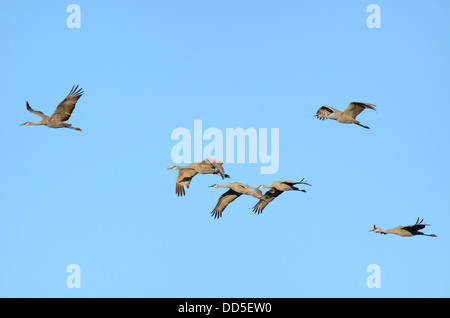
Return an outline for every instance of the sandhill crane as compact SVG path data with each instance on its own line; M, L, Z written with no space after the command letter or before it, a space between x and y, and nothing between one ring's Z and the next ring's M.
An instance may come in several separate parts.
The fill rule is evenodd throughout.
M424 219L420 220L420 216L414 225L402 226L397 226L392 229L388 230L383 230L379 228L374 225L373 229L368 232L373 231L377 233L384 234L396 234L403 237L408 237L417 235L421 235L435 237L437 236L434 234L425 234L418 231L430 224L422 224L423 220Z
M61 102L59 104L52 115L50 117L46 115L39 111L32 109L27 100L26 104L27 110L33 114L38 116L42 118L41 122L36 123L32 123L28 121L21 125L29 126L30 125L45 125L51 128L68 128L76 130L81 132L81 129L76 127L72 127L71 124L65 123L70 117L73 111L78 100L84 93L81 88L79 90L77 86L74 85L69 93L65 99Z
M263 209L272 201L282 193L285 191L290 191L290 190L306 192L306 190L295 187L296 184L301 184L311 186L308 182L304 182L304 178L299 181L288 181L290 180L282 181L277 181L273 182L271 186L260 185L257 189L267 188L271 188L263 196L264 199L259 200L257 204L253 208L253 212L258 214L262 213Z
M219 174L223 179L231 177L225 173L223 167L223 162L211 157L206 156L204 160L200 162L196 162L192 163L187 166L174 166L167 169L178 170L178 175L176 181L176 192L177 196L185 196L185 190L184 185L188 188L193 177L198 174Z
M209 187L218 188L229 188L229 190L220 196L216 205L211 214L215 219L221 217L224 210L228 205L236 199L243 194L250 195L261 200L263 196L261 191L257 189L247 185L238 182L234 182L226 185L221 185L215 184Z
M375 105L367 103L359 102L352 101L347 108L343 112L328 106L324 106L320 107L314 117L324 120L325 118L332 119L336 120L341 123L351 123L356 124L367 129L371 129L369 127L361 124L356 118L363 110L367 108L370 109L375 110Z

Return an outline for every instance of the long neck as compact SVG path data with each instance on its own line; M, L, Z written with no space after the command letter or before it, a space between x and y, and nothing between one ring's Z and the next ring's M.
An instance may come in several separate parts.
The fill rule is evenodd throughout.
M31 123L31 122L27 125L44 125L46 124L42 121L41 121L37 123Z
M379 229L377 232L379 233L390 234L394 233L393 229L385 230Z

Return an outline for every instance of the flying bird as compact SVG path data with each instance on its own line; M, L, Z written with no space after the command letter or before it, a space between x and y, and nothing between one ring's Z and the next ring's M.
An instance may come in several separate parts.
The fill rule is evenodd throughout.
M374 225L373 229L368 232L373 231L377 233L384 234L396 234L403 237L408 237L417 235L421 235L435 237L437 236L434 234L425 234L419 231L427 226L429 226L429 224L422 224L423 220L424 219L420 220L420 216L414 225L402 226L397 226L392 229L388 230L383 230L379 228Z
M42 118L40 122L36 123L32 123L28 121L21 125L29 126L30 125L45 125L50 128L68 128L76 130L81 132L81 129L76 127L72 127L72 125L65 122L69 119L75 107L78 100L84 93L81 88L79 90L77 86L74 85L69 93L65 99L61 102L59 104L52 115L50 117L39 111L32 109L27 100L26 107L29 112Z
M356 118L365 108L375 110L375 105L367 103L359 102L352 101L347 108L343 112L328 106L324 106L320 107L314 117L316 117L320 120L328 119L332 119L336 120L341 123L351 123L356 124L367 129L371 129L369 127L361 124Z
M221 185L215 184L209 187L218 188L229 188L229 190L220 196L216 205L211 213L211 214L215 219L221 217L224 210L228 205L243 194L252 196L259 199L263 199L263 195L261 191L257 189L247 185L238 182L234 182L226 185Z
M176 187L175 191L178 196L185 196L185 188L183 187L189 188L192 178L198 174L219 174L223 179L231 177L226 174L223 168L223 162L211 157L206 156L204 160L200 162L196 162L192 163L187 166L178 166L176 165L167 169L178 170L178 175L176 181Z
M306 190L297 188L293 185L301 184L311 186L308 182L304 182L304 178L299 181L288 181L290 180L282 181L277 181L273 182L270 186L260 185L257 189L267 188L271 188L263 195L263 199L260 199L257 204L253 208L253 212L258 214L262 213L263 209L272 201L285 191L292 191L290 190L306 192Z

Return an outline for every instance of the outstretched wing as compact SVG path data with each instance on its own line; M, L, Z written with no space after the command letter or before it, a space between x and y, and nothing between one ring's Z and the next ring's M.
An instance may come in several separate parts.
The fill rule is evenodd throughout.
M292 187L293 185L300 184L311 186L312 185L305 181L304 182L305 178L303 178L299 181L292 181L288 180L282 181L280 182L286 184Z
M215 219L221 217L224 210L228 205L240 196L243 194L234 191L234 190L230 189L229 190L220 196L216 205L211 214Z
M49 118L48 117L48 116L39 111L37 111L31 108L31 107L28 102L27 100L26 105L27 110L33 114L38 116L42 118L43 119Z
M222 178L222 179L229 178L229 175L225 174L225 172L223 168L223 162L220 161L214 158L207 156L206 155L204 161L213 165L216 170L218 171Z
M192 179L197 173L195 170L191 169L181 169L178 171L178 175L176 181L176 192L177 196L184 196L185 194L185 190L184 185L188 188Z
M245 194L252 196L258 199L261 199L263 196L262 192L260 190L247 185L243 185L245 190Z
M367 103L359 102L352 101L344 112L346 114L354 118L356 118L363 110L367 108L370 109L375 110L375 105Z
M52 115L50 116L52 120L61 121L65 121L69 119L73 111L78 100L83 94L82 88L78 89L78 85L76 86L74 85L70 92L67 96L57 107Z
M323 120L328 116L331 114L336 112L336 110L328 106L323 106L318 109L316 114L315 117L316 117Z
M259 200L257 204L253 207L253 212L258 214L262 213L263 209L272 201L282 193L284 191L280 191L275 188L271 188L264 194L262 199Z
M424 227L430 224L422 224L423 220L424 219L420 220L420 217L419 217L414 225L411 225L405 226L401 229L403 229L412 233L413 233L424 228L426 228Z

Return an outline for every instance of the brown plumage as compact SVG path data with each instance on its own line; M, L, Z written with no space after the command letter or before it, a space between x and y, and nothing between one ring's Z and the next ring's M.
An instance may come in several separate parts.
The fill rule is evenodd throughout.
M231 177L225 173L223 167L223 163L213 158L209 157L205 157L205 161L197 162L192 163L187 166L174 166L167 169L178 170L178 175L176 181L176 187L175 191L178 196L184 196L186 193L184 187L189 188L192 178L198 174L219 174L223 179Z
M361 124L356 118L364 109L368 109L375 110L375 105L367 103L359 102L352 101L347 108L343 111L338 110L333 108L329 106L323 106L319 108L314 116L321 120L328 119L333 119L341 123L351 123L356 124L364 128L369 129L369 127Z
M27 126L32 125L45 125L50 128L68 128L76 130L81 132L81 129L76 127L72 127L71 124L65 123L70 117L75 107L78 100L83 94L82 88L78 89L78 85L76 86L74 85L70 92L62 102L60 102L54 112L50 117L39 111L32 109L27 100L26 107L28 111L35 115L39 116L42 120L37 123L25 122L23 125Z
M215 219L218 218L222 217L222 214L226 207L232 202L243 194L244 193L239 193L231 189L229 189L229 190L222 194L219 198L211 214Z
M283 181L277 181L273 182L271 186L260 185L257 189L266 188L271 188L263 195L263 199L259 200L257 204L253 208L253 212L259 214L263 211L266 206L281 194L285 191L292 191L290 190L305 192L307 190L299 189L293 185L300 184L311 186L308 182L304 182L304 178L300 181L291 181L287 180Z
M180 169L177 176L176 183L176 192L177 196L184 196L185 194L185 188L183 187L189 188L189 186L193 177L198 174L194 169Z
M424 219L420 220L420 216L414 225L402 226L397 226L392 229L388 230L383 230L379 228L374 225L373 229L368 232L373 231L377 233L384 234L395 234L404 237L408 237L417 235L421 235L435 237L437 236L434 234L425 234L419 231L427 226L429 226L429 224L422 224L423 220Z
M248 185L237 182L234 182L226 185L221 185L215 184L209 187L218 188L228 188L230 189L220 196L211 214L215 218L220 218L223 212L228 205L236 199L243 194L250 195L261 200L263 196L261 191Z

